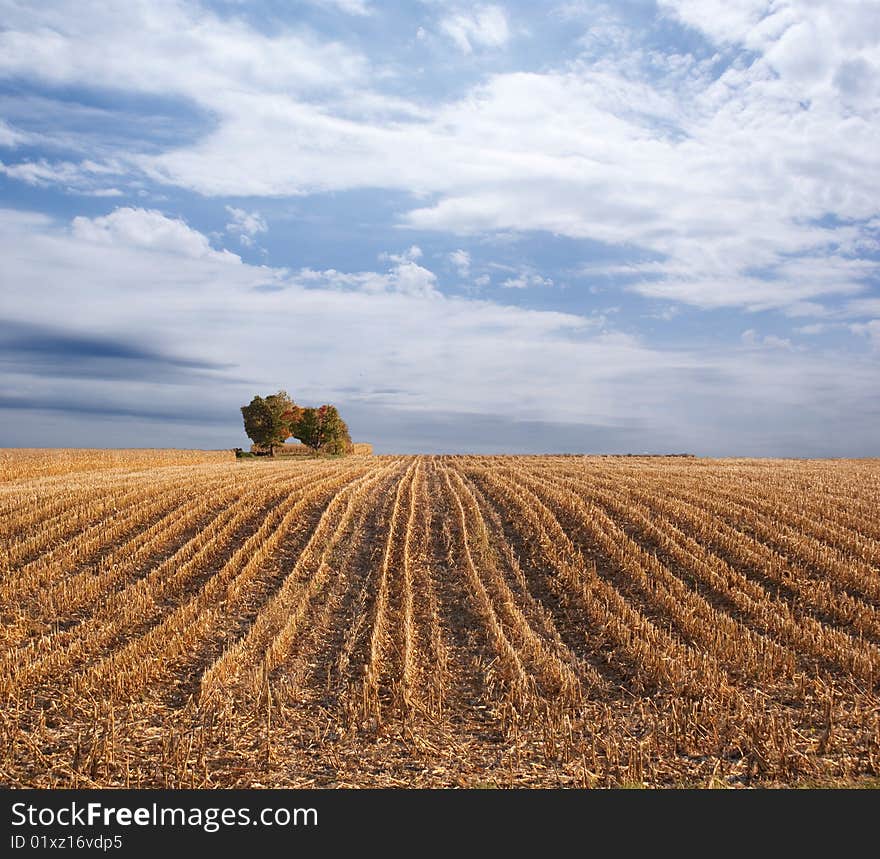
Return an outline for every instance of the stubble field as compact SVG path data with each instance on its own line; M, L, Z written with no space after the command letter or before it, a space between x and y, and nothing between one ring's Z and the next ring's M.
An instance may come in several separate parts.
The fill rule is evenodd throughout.
M237 461L225 453L171 452L5 451L0 457L0 782L5 786L247 787L252 786L739 786L854 781L880 773L880 462L569 457L351 457L339 460Z

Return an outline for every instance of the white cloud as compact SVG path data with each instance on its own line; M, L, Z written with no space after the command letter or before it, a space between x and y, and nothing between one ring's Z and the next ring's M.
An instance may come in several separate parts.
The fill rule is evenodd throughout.
M724 46L738 45L760 54L762 58L752 67L772 71L775 79L765 79L766 87L791 96L794 87L800 88L804 97L825 100L833 97L847 109L877 109L880 93L876 84L880 79L880 29L877 25L876 5L869 0L772 0L742 0L734 4L720 0L660 0L661 7L674 17L701 32L712 41Z
M119 196L123 193L119 189L101 187L111 176L118 177L122 171L116 166L86 160L79 162L61 161L51 162L45 159L34 161L25 161L14 164L5 164L0 161L0 172L11 178L33 186L44 187L59 185L69 192L95 196Z
M321 271L303 269L293 276L293 281L306 286L339 289L350 289L369 294L394 293L425 298L440 298L441 294L436 287L437 278L434 273L413 261L421 256L420 249L414 246L402 254L381 254L379 259L394 263L387 272L367 272L345 273L332 269Z
M102 188L87 192L89 196L100 197L119 197L124 196L124 192L117 188Z
M814 323L809 325L800 326L795 329L797 333L809 336L814 336L824 333L834 326L827 323Z
M449 253L448 257L452 265L456 270L460 278L466 278L470 276L471 258L470 253L465 250L459 249Z
M560 362L573 352L593 356L603 350L616 357L619 370L636 367L649 352L633 340L580 339L591 323L575 315L523 310L480 301L444 298L436 291L436 275L412 261L395 262L387 272L300 271L293 274L242 263L230 265L209 249L207 239L189 226L156 213L120 210L107 218L77 218L69 231L45 218L7 212L0 216L0 252L4 253L3 288L19 320L114 332L135 342L147 331L161 337L162 343L209 361L240 364L252 384L273 385L281 367L310 366L303 399L335 396L364 377L402 392L397 406L411 408L516 413L518 397L511 388L519 376L520 395L552 399L560 419L575 417L583 406L564 406L565 396L575 401L574 382L541 392ZM617 406L596 401L589 407L598 415L615 415ZM609 381L595 380L600 387L610 393ZM176 395L159 388L156 398Z
M258 234L267 232L268 226L263 216L257 211L251 212L227 205L225 209L232 219L226 226L226 231L231 234L237 235L239 241L243 246L250 247L254 246L254 237Z
M202 102L212 91L215 102L222 102L230 88L237 93L301 93L359 79L365 73L365 60L339 43L321 41L308 33L279 32L268 37L247 26L241 18L219 18L201 6L184 0L167 0L111 6L97 0L4 6L4 30L0 35L0 74L12 76L24 73L54 85L76 80L164 95L182 94Z
M479 47L492 48L503 46L511 36L504 8L496 5L485 5L469 10L457 11L443 18L440 22L441 31L452 39L461 52L469 54Z
M8 148L14 148L28 139L27 135L11 126L0 118L0 146Z
M429 297L439 295L436 286L436 276L429 270L412 262L406 262L395 267L392 277L392 285L394 290L403 294Z
M810 354L785 349L771 337L755 336L757 343L776 350L772 363L759 348L698 353L683 349L651 349L635 337L575 314L534 310L439 295L434 274L411 260L391 261L388 272L286 271L238 262L233 255L212 251L205 236L184 223L155 212L128 209L100 218L77 217L70 227L33 212L0 211L1 292L14 322L55 326L77 336L110 332L122 341L232 368L189 383L72 376L50 365L36 371L31 362L12 362L0 367L3 390L50 402L109 403L116 409L134 409L148 402L156 411L229 413L229 426L240 433L236 408L255 392L290 385L290 373L307 366L308 374L297 374L296 395L306 402L375 403L412 413L491 414L504 421L531 419L638 431L642 439L673 439L663 444L703 452L749 453L864 452L875 442L875 417L865 405L864 391L877 381L877 358ZM452 444L468 446L468 439L457 437Z
M748 329L742 333L741 338L742 342L747 346L761 348L791 350L793 346L790 340L786 338L781 338L776 335L767 335L761 336L753 329Z
M726 0L658 0L658 6L680 21L702 32L715 41L722 43L743 42L768 13L770 5L766 0L737 0L733 3Z
M501 286L505 288L514 289L523 289L535 287L549 287L553 286L553 280L545 277L534 271L525 269L519 272L515 277L508 278L502 282Z
M399 254L395 254L390 252L382 252L379 256L380 261L388 261L400 264L414 262L422 257L423 253L420 247L416 245L412 245L407 249Z
M497 73L442 104L382 93L387 68L378 68L358 51L300 30L264 35L237 19L221 19L186 2L160 1L113 11L100 4L21 4L8 7L0 40L0 74L85 87L97 80L121 89L188 99L216 123L198 139L127 159L154 179L209 195L282 196L376 187L410 193L416 201L400 225L459 234L539 231L626 247L655 262L631 267L635 290L647 296L709 308L779 309L792 314L822 313L824 298L864 295L878 272L876 258L880 163L878 151L880 36L875 9L870 2L664 0L666 14L697 29L720 48L716 58L647 49L604 15L599 23L616 38L614 51L544 66L541 71ZM504 43L511 37L507 19L495 6L451 7L444 32L465 51ZM19 179L64 182L39 165L19 169Z
M84 243L107 245L117 247L124 246L197 259L207 259L229 263L240 263L240 258L226 250L214 251L205 235L187 225L183 220L169 218L158 211L127 207L117 209L109 215L93 218L78 216L73 219L71 229L73 236Z

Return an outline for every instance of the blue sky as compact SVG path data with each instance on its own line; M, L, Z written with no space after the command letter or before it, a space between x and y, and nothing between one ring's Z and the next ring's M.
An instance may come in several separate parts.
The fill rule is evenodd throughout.
M306 2L0 2L0 417L0 446L244 446L238 407L254 394L285 388L304 405L335 402L358 438L385 452L692 452L705 455L880 456L880 17L873 2L806 0L640 0L535 4L318 0Z

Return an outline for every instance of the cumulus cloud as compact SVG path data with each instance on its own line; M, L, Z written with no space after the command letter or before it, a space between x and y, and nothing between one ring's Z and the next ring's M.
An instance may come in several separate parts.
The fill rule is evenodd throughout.
M462 53L471 54L476 48L493 48L503 46L511 36L505 11L499 5L487 5L465 10L457 11L443 18L440 22L440 30L451 39Z
M392 289L403 294L425 296L440 295L436 288L436 277L433 272L412 262L396 265L391 280Z
M738 0L734 3L723 0L658 0L658 6L673 17L705 34L714 41L721 44L745 41L759 23L769 16L771 5L767 0ZM783 27L788 17L787 10L777 14L777 24ZM771 30L765 23L764 30ZM782 3L783 8L789 4Z
M321 270L302 269L294 275L292 282L311 288L349 289L368 294L393 293L426 297L441 297L436 288L436 274L414 263L402 263L394 266L389 272L343 272L333 269Z
M440 298L441 294L437 288L437 276L431 271L414 262L422 256L422 250L414 245L404 252L397 254L385 252L379 255L380 261L393 263L387 272L362 272L346 273L331 269L320 271L302 269L293 278L294 282L310 287L319 287L337 289L354 289L368 294L391 293L428 298Z
M254 237L258 234L267 232L268 226L265 220L259 212L248 212L242 209L226 205L225 209L231 218L230 222L226 224L226 231L237 236L240 243L246 247L252 247L254 243Z
M388 261L400 264L415 262L423 256L423 251L418 245L413 245L402 252L397 254L389 252L382 252L379 256L380 261Z
M115 247L125 246L198 259L206 259L236 264L241 262L240 258L226 250L216 252L202 233L189 227L183 220L167 217L158 211L126 207L117 209L107 216L92 218L77 216L72 220L71 230L75 238L87 243L107 245Z

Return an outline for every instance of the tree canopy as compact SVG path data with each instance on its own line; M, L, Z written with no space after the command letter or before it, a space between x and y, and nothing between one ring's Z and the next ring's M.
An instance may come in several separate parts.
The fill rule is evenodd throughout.
M348 429L335 406L326 404L316 408L298 406L284 390L264 397L255 396L249 405L241 407L246 433L256 445L267 449L274 456L275 445L281 445L292 436L317 452L340 455L352 452L353 447Z
M347 426L334 406L326 404L316 408L303 408L299 419L291 424L291 435L313 449L335 454L344 454L350 452L352 444Z

